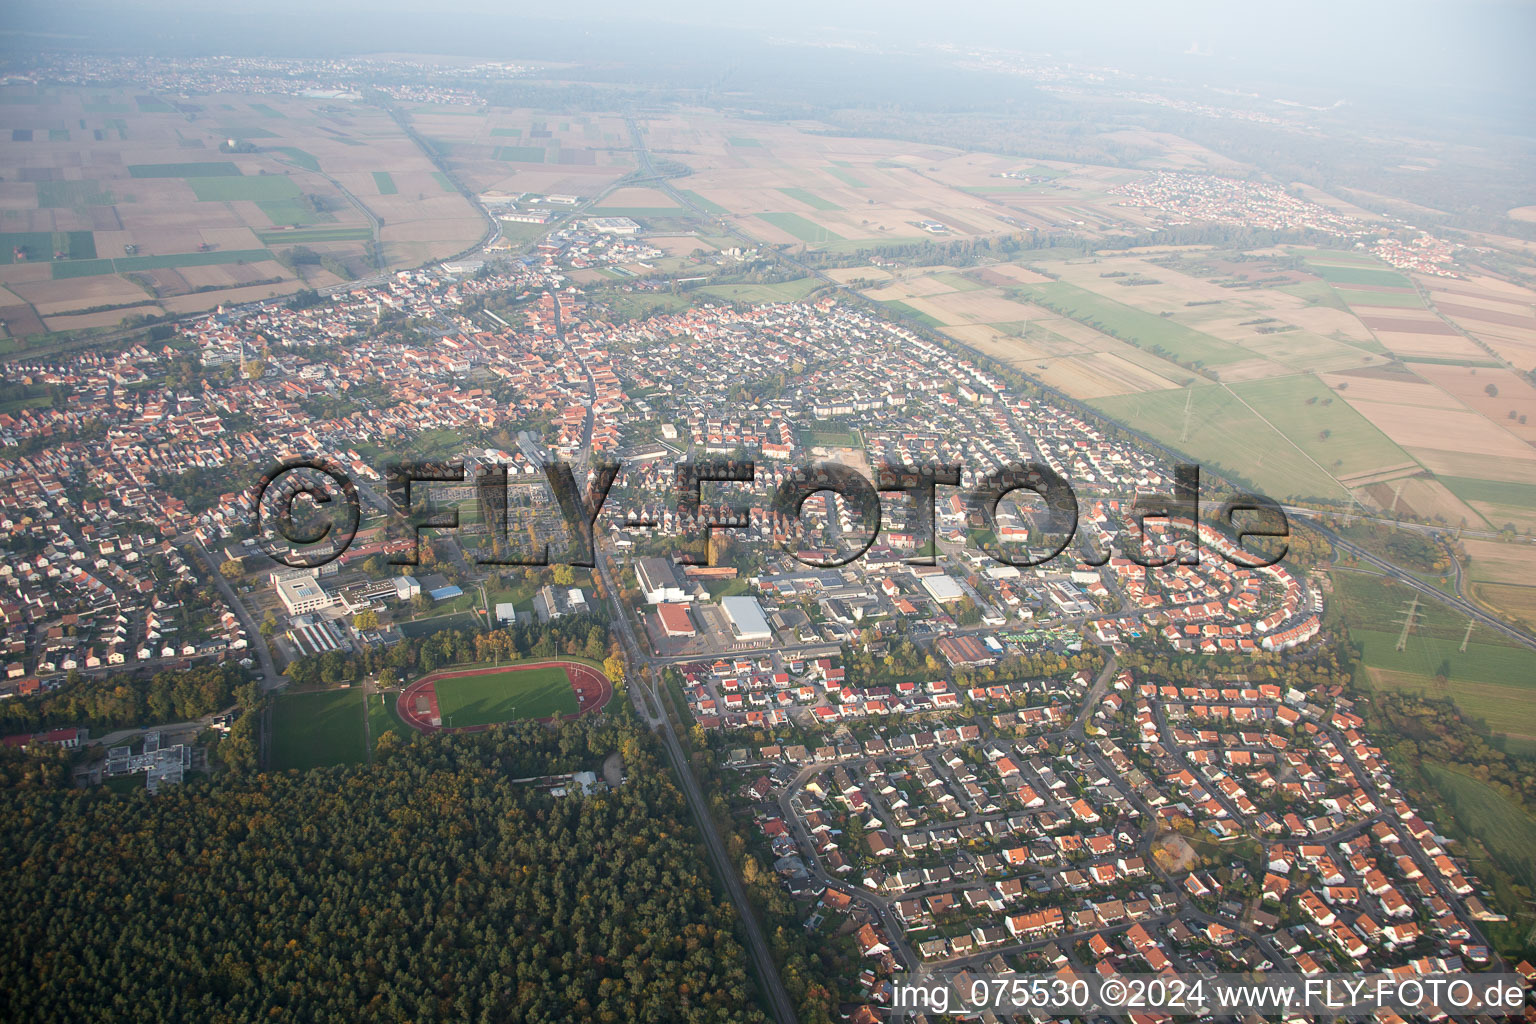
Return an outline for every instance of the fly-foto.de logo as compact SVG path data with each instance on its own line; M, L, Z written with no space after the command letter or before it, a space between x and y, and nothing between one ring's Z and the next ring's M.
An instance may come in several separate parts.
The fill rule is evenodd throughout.
M883 519L883 494L908 503L918 554L906 559L911 564L933 564L936 547L935 512L939 487L960 487L962 473L958 465L879 465L873 479L842 463L823 461L790 470L769 497L772 512L797 521L811 496L828 492L844 500L861 528L852 550L834 553L790 551L802 563L824 569L848 564L863 556L878 538ZM342 556L356 536L362 512L358 487L342 469L325 459L302 457L278 462L252 488L252 517L257 537L269 535L294 547L273 546L272 558L287 565L313 569ZM962 494L963 501L981 513L985 528L973 536L981 552L999 563L1022 568L1043 565L1064 553L1078 532L1080 505L1072 486L1050 466L1024 461L992 471ZM399 462L387 467L385 479L391 521L406 530L406 543L387 557L390 564L417 566L422 529L458 530L459 510L421 510L422 485L472 484L483 523L492 536L491 552L475 555L476 565L550 566L548 543L530 552L513 553L510 539L507 465L483 465L472 482L464 466L441 462ZM568 463L553 461L543 466L544 479L557 504L570 543L563 564L590 568L596 564L595 525L624 466L621 461L593 461L584 492ZM1147 519L1192 529L1200 521L1199 466L1178 464L1172 494L1138 493L1127 515L1137 534L1122 556L1143 567L1199 564L1203 547L1197 530L1194 543L1147 553ZM750 509L728 508L723 512L703 501L705 484L755 482L758 468L750 459L679 461L674 468L675 522L691 524L694 532L679 539L696 540L715 530L745 530L752 526ZM1281 505L1261 495L1240 493L1221 505L1218 520L1232 531L1236 543L1217 547L1234 567L1252 569L1274 565L1288 553L1289 522ZM1006 497L1032 494L1044 505L1038 535L1026 551L1000 539L999 508ZM1244 542L1252 536L1280 541L1264 554L1246 549ZM1111 554L1073 554L1074 560L1103 566ZM654 519L622 519L624 528L657 529Z

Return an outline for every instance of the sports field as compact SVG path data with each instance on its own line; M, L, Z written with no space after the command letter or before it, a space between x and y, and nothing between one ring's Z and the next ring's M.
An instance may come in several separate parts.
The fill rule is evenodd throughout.
M546 718L574 713L577 709L575 697L563 667L546 667L440 678L436 685L443 722L451 727L485 725L512 720Z
M612 695L612 685L602 673L588 665L567 661L538 661L503 666L452 670L429 675L404 688L397 701L397 712L408 725L420 731L476 729L508 721L569 719L602 707Z
M276 698L271 746L272 769L277 770L294 769L305 770L317 767L361 763L365 759L363 718L365 713L361 691L354 689L304 693L282 693Z

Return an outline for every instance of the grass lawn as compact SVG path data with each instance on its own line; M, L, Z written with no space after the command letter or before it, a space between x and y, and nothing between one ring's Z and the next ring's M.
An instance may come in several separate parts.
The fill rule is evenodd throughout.
M276 699L271 750L274 769L306 769L365 761L362 692L358 689L304 693L281 693Z
M414 733L399 718L395 709L395 694L391 693L373 694L368 702L367 717L370 737L375 746L386 732L393 732L403 739L407 739Z
M698 293L723 300L756 303L765 303L798 301L822 286L822 282L810 277L772 284L730 284L703 286L697 289Z
M782 212L766 212L755 215L760 219L784 231L805 242L818 243L844 240L841 236L796 213Z
M405 637L413 639L432 634L443 630L454 629L467 633L481 632L484 622L477 616L468 612L458 612L452 614L442 615L396 623L396 627ZM474 596L478 601L478 590Z
M1482 841L1496 860L1527 885L1536 887L1536 820L1523 809L1483 782L1439 765L1425 763L1422 770L1446 799L1446 804L1461 827Z
M543 667L522 670L507 669L503 671L441 679L435 684L440 710L445 726L487 725L514 720L536 719L573 714L579 709L564 668Z

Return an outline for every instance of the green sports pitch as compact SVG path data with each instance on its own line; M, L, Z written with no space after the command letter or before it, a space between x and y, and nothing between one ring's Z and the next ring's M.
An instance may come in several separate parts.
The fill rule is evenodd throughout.
M435 685L442 724L453 728L494 724L514 720L539 719L576 714L579 708L572 686L564 668L556 665L522 669L510 668L506 670L437 678Z
M271 749L272 767L277 770L292 769L308 770L312 768L361 763L366 757L363 720L366 709L361 692L355 689L282 694L276 698Z

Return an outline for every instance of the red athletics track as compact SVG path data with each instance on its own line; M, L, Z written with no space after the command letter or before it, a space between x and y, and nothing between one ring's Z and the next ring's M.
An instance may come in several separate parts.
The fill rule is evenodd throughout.
M578 712L565 716L565 720L573 720L603 707L613 696L612 682L600 671L580 663L556 660L536 662L456 671L444 670L432 673L406 686L397 697L397 713L407 725L420 732L443 731L435 685L438 679L549 667L559 667L564 669L578 703ZM484 731L489 725L459 727L455 732L469 732ZM537 720L549 723L551 718Z

